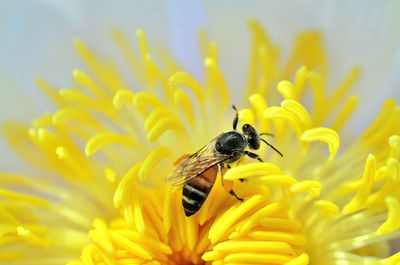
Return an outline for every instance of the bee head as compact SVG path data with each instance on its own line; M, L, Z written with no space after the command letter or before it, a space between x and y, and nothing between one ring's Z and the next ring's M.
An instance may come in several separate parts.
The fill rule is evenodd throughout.
M250 149L254 149L255 150L259 149L260 145L260 138L255 128L249 124L244 124L242 127L243 134L246 136Z

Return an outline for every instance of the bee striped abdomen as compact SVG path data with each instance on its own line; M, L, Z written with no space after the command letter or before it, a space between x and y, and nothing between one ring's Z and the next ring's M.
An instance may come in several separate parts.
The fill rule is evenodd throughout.
M196 213L201 207L204 203L214 184L216 177L218 168L217 164L194 178L189 180L184 184L182 194L182 202L185 213L186 216L190 216Z

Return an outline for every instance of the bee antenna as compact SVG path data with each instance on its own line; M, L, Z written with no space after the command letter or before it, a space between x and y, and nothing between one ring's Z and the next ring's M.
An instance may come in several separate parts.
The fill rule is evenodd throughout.
M259 136L266 135L273 137L275 136L273 134L264 132L265 133L260 133Z
M279 155L283 157L282 153L278 151L275 147L270 144L265 140L261 138L259 139L261 140L269 146L279 154Z

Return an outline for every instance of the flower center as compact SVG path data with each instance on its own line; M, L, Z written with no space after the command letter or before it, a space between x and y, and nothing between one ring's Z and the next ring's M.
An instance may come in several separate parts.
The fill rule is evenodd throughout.
M57 180L42 178L32 180L8 175L4 176L6 186L18 191L0 190L5 199L0 206L0 217L5 221L3 242L21 242L57 254L61 245L75 254L84 246L81 257L83 264L245 264L266 263L296 265L317 264L370 264L399 264L399 253L383 260L384 251L372 251L372 246L387 247L387 239L396 234L399 224L400 148L399 125L400 109L394 100L387 100L375 122L345 153L338 154L340 142L338 133L352 114L358 101L356 96L343 100L358 78L359 68L355 67L330 96L326 95L327 62L320 36L317 32L305 32L300 35L287 65L279 70L277 49L257 22L251 21L249 25L253 34L248 81L246 85L246 108L239 110L239 122L252 125L260 132L274 134L273 143L283 153L283 158L266 147L256 150L266 163L243 157L234 163L222 176L218 173L210 193L199 211L190 217L186 217L182 205L182 187L166 185L165 179L173 169L174 160L186 154L192 154L224 132L231 130L233 114L228 120L225 115L231 104L230 93L218 60L217 45L203 40L205 76L203 85L183 71L166 54L158 56L164 67L159 66L150 54L144 32L137 30L141 60L137 59L126 38L118 31L113 31L113 36L144 90L140 92L130 91L113 64L101 61L79 39L75 43L76 49L92 73L93 77L79 70L73 72L76 89L62 89L57 91L39 78L38 84L61 109L34 120L31 128L17 123L9 123L3 126L6 138L18 153L50 175L60 176ZM313 93L310 111L299 102L308 87ZM88 243L86 234L94 218L93 227L88 234L93 243ZM326 120L336 108L337 113L330 123ZM232 189L243 202L230 195ZM17 257L24 250L11 253ZM287 81L292 74L294 83ZM273 102L282 102L277 107Z
M89 233L95 244L85 248L84 252L89 254L82 256L84 262L89 264L90 260L98 262L112 259L120 263L136 262L141 263L152 261L156 264L204 264L208 261L231 263L255 263L260 260L268 260L277 264L284 264L296 258L305 259L301 254L305 252L306 236L300 232L302 227L299 222L289 217L289 204L283 200L271 202L271 192L267 187L249 183L235 183L235 189L239 195L245 199L243 203L232 197L217 180L207 200L198 213L191 217L186 217L182 207L182 195L178 188L165 191L164 208L157 207L153 204L157 199L155 191L148 190L142 199L141 217L143 221L139 221L136 215L132 216L133 223L129 223L130 218L119 218L112 221L108 227L100 220L95 220L94 227ZM235 177L243 176L250 168L244 172L236 174ZM260 166L259 170L268 170ZM142 232L140 223L144 224ZM138 214L133 208L133 214Z

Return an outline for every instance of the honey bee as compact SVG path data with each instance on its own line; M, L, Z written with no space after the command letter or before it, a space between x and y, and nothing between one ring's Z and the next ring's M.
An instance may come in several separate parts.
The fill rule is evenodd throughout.
M219 167L221 178L221 182L223 186L222 175L225 163L229 169L229 164L235 162L245 155L262 162L262 159L255 153L245 150L247 146L254 151L260 148L260 139L283 157L279 151L265 140L260 137L262 135L272 135L268 133L264 133L258 134L255 128L249 124L242 125L242 133L237 131L238 117L238 112L235 106L232 106L235 111L235 116L233 122L233 131L222 133L207 144L195 153L186 158L179 161L174 169L167 179L167 183L174 185L183 185L182 196L182 202L186 217L188 217L196 213L202 207L212 188L216 179ZM229 193L237 199L243 202L243 199L239 198L231 188Z

